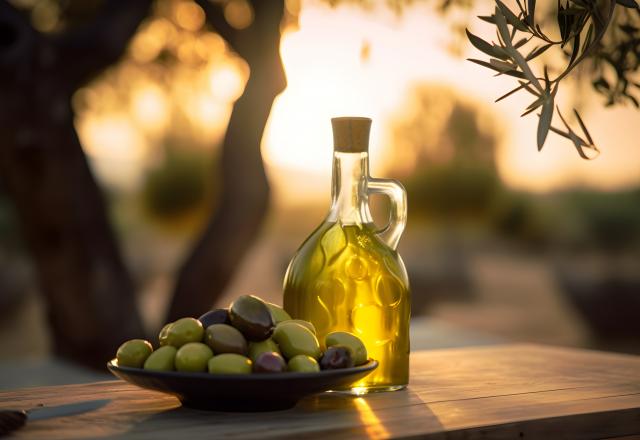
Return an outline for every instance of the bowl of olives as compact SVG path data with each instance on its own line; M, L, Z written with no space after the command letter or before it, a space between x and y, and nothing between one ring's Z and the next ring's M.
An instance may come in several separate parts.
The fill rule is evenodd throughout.
M198 318L186 317L165 325L159 333L157 349L147 340L135 339L123 343L118 350L115 358L106 365L115 376L138 386L175 395L186 406L204 409L231 411L262 411L292 408L302 397L324 391L345 389L374 370L378 365L377 361L368 358L365 346L357 336L347 332L335 332L328 334L321 346L312 323L292 318L279 306L265 302L256 296L245 295L239 297L226 309L218 309L207 312Z

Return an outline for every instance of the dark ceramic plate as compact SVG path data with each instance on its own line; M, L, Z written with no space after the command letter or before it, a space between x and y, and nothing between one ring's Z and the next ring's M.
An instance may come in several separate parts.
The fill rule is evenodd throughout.
M315 393L343 388L367 375L379 365L375 359L357 367L333 370L326 370L315 373L284 373L237 375L229 375L202 373L160 372L128 367L119 367L115 358L107 364L108 369L117 377L140 387L171 394L177 396L185 406L203 409L230 411L264 411L286 409L294 406L301 398Z

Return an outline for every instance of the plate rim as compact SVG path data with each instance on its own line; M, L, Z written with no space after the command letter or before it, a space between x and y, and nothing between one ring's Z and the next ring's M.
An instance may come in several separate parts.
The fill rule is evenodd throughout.
M214 374L206 372L192 372L166 371L146 370L141 368L118 366L116 357L107 362L107 369L112 372L120 371L126 373L149 377L159 377L176 379L187 378L197 378L209 380L221 380L244 381L250 380L267 381L294 379L311 379L323 377L328 378L334 376L340 376L353 373L357 373L375 370L379 366L379 362L375 359L369 358L367 363L361 365L348 368L329 370L322 370L318 372L307 373L303 372L284 372L280 373L248 374Z

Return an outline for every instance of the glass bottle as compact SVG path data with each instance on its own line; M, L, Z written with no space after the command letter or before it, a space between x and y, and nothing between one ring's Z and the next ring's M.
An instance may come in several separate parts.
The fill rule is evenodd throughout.
M332 204L327 218L303 243L289 264L284 283L284 308L292 317L311 321L317 329L318 339L322 344L327 333L334 331L348 331L360 337L366 345L369 357L379 361L379 366L373 373L351 386L350 391L357 394L374 391L388 391L402 389L407 385L409 374L409 340L410 294L408 279L404 265L396 249L406 223L406 193L402 185L393 180L369 177L368 143L371 120L367 118L344 117L332 119L334 143L332 186ZM374 226L367 197L373 193L383 194L390 199L391 211L388 224L383 230Z

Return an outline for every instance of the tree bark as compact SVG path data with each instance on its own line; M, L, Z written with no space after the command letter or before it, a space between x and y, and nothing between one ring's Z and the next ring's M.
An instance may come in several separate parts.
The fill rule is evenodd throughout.
M51 340L56 354L88 366L104 368L104 363L124 340L142 335L142 326L137 312L132 282L124 265L108 220L103 198L92 174L74 128L70 97L82 83L115 61L124 51L127 42L147 13L150 1L137 0L133 2L108 1L92 26L86 26L76 38L48 37L35 32L24 17L4 1L0 1L0 137L0 180L16 208L23 234L38 272L40 288L45 298L51 327Z
M186 316L197 316L210 308L223 292L236 268L258 235L268 207L269 197L269 187L260 150L261 141L274 99L287 85L279 52L280 40L280 26L284 8L284 0L256 0L252 2L255 13L255 19L251 26L241 31L236 31L225 22L219 9L206 0L197 1L206 11L208 20L214 27L249 65L251 72L243 94L235 103L221 151L222 193L218 206L202 235L181 269L177 282L168 316L168 322Z

